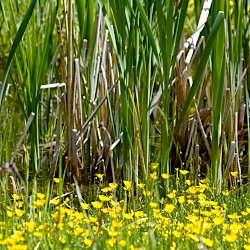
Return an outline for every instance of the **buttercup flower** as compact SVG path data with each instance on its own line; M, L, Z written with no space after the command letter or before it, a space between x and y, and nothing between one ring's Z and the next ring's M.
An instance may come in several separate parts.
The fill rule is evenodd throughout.
M213 247L214 242L212 242L214 241L208 238L202 238L203 243L207 246L209 247Z
M103 205L103 203L98 201L93 201L95 202L91 202L92 206L97 209L101 208Z
M161 176L163 179L167 179L171 176L167 173L162 173Z
M185 170L180 170L180 172L179 170L180 174L185 175L189 173L189 171Z
M100 179L102 179L104 175L105 174L96 173L95 176Z
M158 168L159 164L154 162L152 163L151 164L151 168L154 169Z
M154 173L150 173L150 178L153 180L159 179L158 178L157 172L152 172Z
M175 206L172 204L166 204L164 208L164 212L165 211L168 213L172 213L174 210Z
M131 189L132 184L131 181L124 180L123 183L124 181L124 187L123 188L124 190L128 190Z
M237 171L233 172L230 172L230 174L234 177L235 177L239 174L238 173Z

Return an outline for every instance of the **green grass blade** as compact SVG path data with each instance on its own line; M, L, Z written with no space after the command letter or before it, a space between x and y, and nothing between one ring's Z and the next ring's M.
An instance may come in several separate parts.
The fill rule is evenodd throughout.
M9 30L9 28L7 19L5 13L4 7L1 0L0 2L0 9L2 13L3 17L3 19L7 28L8 32Z
M177 29L175 33L175 44L174 48L173 61L172 65L174 65L178 54L180 50L180 46L179 46L181 38L183 31L183 29L186 17L187 10L189 1L187 0L183 0L181 3L181 8L178 20Z
M152 47L154 54L155 55L158 62L159 62L159 54L158 49L156 45L155 38L152 31L151 27L146 14L144 9L140 1L141 0L135 0L141 15L142 20L144 24L148 37L150 43Z
M36 0L32 0L28 9L20 26L18 30L16 35L8 57L4 73L3 81L1 86L0 93L0 111L2 107L2 104L5 94L7 86L7 82L9 74L13 60L15 53L26 29L32 15L36 2Z
M216 18L214 23L207 41L206 46L202 54L199 66L198 67L193 83L184 106L183 110L177 123L174 131L174 135L177 132L181 125L193 101L193 99L196 94L200 84L205 69L210 55L214 45L216 36L217 36L219 29L223 22L224 17L224 13L223 12L219 12Z
M224 88L225 66L225 38L224 25L221 25L216 38L214 48L212 55L212 88L213 100L212 115L213 119L212 120L213 127L212 128L212 156L211 179L216 191L221 191L222 178L221 153L221 148L222 144L220 142L221 134L222 102L224 94ZM213 6L215 14L219 10L224 10L224 4L222 0L221 2L217 2L217 5Z
M85 14L86 0L76 0L76 4L78 16L78 20L80 32L80 38L83 39L84 33L85 29L84 31L85 21Z

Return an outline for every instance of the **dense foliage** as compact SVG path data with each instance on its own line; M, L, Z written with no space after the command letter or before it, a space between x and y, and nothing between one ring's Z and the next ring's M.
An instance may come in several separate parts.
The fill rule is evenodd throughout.
M192 247L235 247L239 244L249 250L250 241L246 232L249 228L248 178L250 174L250 111L249 93L250 89L249 60L249 4L247 0L121 0L77 0L31 1L0 0L0 125L0 207L1 211L0 222L0 243L9 248L22 244L24 248L63 247L50 242L59 237L66 248L76 248L84 242L84 247L99 247L109 240L107 247L124 247L132 249L141 245L151 249ZM58 232L42 239L38 232L30 245L26 244L30 236L36 233L35 227L48 228L55 224ZM131 228L136 229L135 245L122 235ZM75 241L71 228L80 227L81 240ZM199 232L188 231L191 223L200 228ZM242 197L242 208L231 205ZM112 212L117 202L117 217L112 217ZM105 186L110 194L104 197L102 191ZM176 246L176 238L182 238L182 245ZM132 222L125 220L124 214L130 214ZM70 195L70 206L63 199ZM227 240L228 231L235 240ZM10 241L20 236L24 241ZM85 218L80 223L76 214ZM237 213L242 213L234 218L228 216ZM137 211L142 211L139 217L134 216ZM62 232L57 226L62 222ZM225 199L230 192L228 204ZM84 211L79 213L77 205ZM207 223L208 229L201 229ZM24 231L19 230L22 223ZM236 239L238 232L242 237ZM70 215L64 220L64 214ZM94 207L99 202L100 208Z

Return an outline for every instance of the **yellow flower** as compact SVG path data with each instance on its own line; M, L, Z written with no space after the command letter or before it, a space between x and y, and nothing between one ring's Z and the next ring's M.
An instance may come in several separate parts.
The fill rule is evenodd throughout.
M69 221L71 222L68 222L68 224L70 228L74 228L75 227L75 223L73 221Z
M55 183L59 183L60 181L60 179L59 178L55 178L53 179Z
M212 240L208 238L202 238L202 240L205 245L209 247L213 247L213 242L214 244L213 240Z
M50 204L54 205L58 205L60 202L60 200L58 199L52 199L54 200L50 200Z
M141 218L145 216L145 215L144 211L136 211L134 214L135 218Z
M36 224L35 222L26 222L25 225L26 223L26 228L28 232L33 232L35 228Z
M173 204L166 204L164 208L164 212L165 211L168 213L172 213L174 209L175 208Z
M250 245L248 244L246 244L243 246L245 250L250 250Z
M99 195L100 202L101 201L109 201L113 198L111 196Z
M112 220L112 227L117 228L121 228L123 224L123 222L121 221Z
M12 246L9 245L7 249L10 250L28 250L28 246L27 245L15 244L10 245Z
M191 186L192 182L191 184L191 180L186 180L185 183L189 186Z
M185 170L180 170L180 174L185 175L189 173L189 171Z
M98 218L90 216L89 219L90 222L94 223L98 221Z
M150 178L153 180L159 179L158 178L157 172L152 172L154 173L150 173Z
M240 213L244 216L247 216L249 214L247 212L243 211Z
M232 232L237 233L242 231L243 225L240 223L232 223L230 226L231 234Z
M181 204L183 204L185 201L185 197L183 196L179 196L178 198L178 202Z
M75 213L74 215L76 219L81 220L85 217L84 216L83 212L77 212L79 211L75 212Z
M215 225L219 225L223 223L224 221L225 220L221 217L215 217L213 220L213 221Z
M151 193L149 192L151 191L143 191L143 195L147 197L149 197Z
M109 183L109 187L113 190L117 188L118 186L118 184L116 183Z
M153 162L152 164L151 162L151 167L152 169L156 169L159 165L158 163Z
M93 201L95 202L91 202L92 206L97 209L100 209L103 205L103 203L98 201Z
M156 219L161 217L162 215L161 214L161 210L159 209L155 209L154 207L153 212L154 219L155 217Z
M234 177L235 177L239 174L238 173L237 171L233 172L230 172L230 174Z
M126 245L126 241L125 240L121 240L120 239L119 244L121 247L125 247Z
M66 242L66 238L64 237L59 237L59 241L63 244L67 243Z
M189 216L188 214L185 218L189 221L193 223L199 220L199 217L194 215L189 214Z
M235 211L233 214L228 215L228 218L233 219L237 219L241 218L240 214L239 216Z
M13 217L13 212L8 210L7 212L7 216L10 218Z
M92 240L90 239L85 239L84 242L85 245L90 246L92 245Z
M37 193L37 197L42 200L43 199L45 198L45 194L39 193Z
M49 224L45 223L43 224L42 224L36 229L39 230L44 230L47 226Z
M153 202L150 202L149 204L151 208L156 208L158 206L157 203Z
M167 179L171 176L167 173L162 173L161 176L163 179Z
M116 242L116 238L112 238L106 241L106 242L109 246L113 247L114 246Z
M113 190L109 187L106 187L101 189L102 192L106 193Z
M88 229L84 229L82 235L82 237L86 237L89 236L90 233Z
M122 215L124 219L132 219L133 217L133 213L123 213Z
M18 217L22 217L24 214L24 210L18 209L16 209L16 214Z
M176 242L172 242L172 244L170 248L170 250L174 250L178 247L177 246Z
M203 179L202 180L201 178L200 183L204 184L208 184L209 183L209 179L207 178Z
M104 175L105 174L96 173L95 176L100 179L102 179Z
M170 199L172 199L176 197L176 190L173 190L172 192L167 195Z
M145 184L143 183L139 183L138 186L139 188L143 189L145 186Z
M85 203L81 203L82 207L86 210L89 209L89 204Z
M118 236L120 233L121 232L115 231L110 231L108 232L109 236L114 237Z
M125 187L122 189L127 190L131 189L132 183L133 182L125 180L124 181L123 180Z
M20 208L23 207L23 202L21 201L18 202L17 200L16 205L17 206Z
M198 193L197 192L197 190L195 186L191 186L188 188L188 192L192 194Z
M84 229L82 228L75 228L74 233L75 236L78 236L84 232Z
M40 199L42 200L33 201L33 204L37 206L41 206L45 204L46 202L46 200L44 199Z
M113 207L117 207L118 209L119 205L119 202L112 200L110 201L112 202L110 202Z
M237 235L233 234L229 234L225 236L224 235L224 239L223 237L224 241L226 241L230 243L235 242L237 239Z
M222 212L223 211L219 210L219 208L214 209L216 208L214 208L212 211L214 215L218 217L221 216Z
M17 200L21 197L17 194L12 194L12 199L13 197L16 201Z
M180 238L182 233L179 231L175 230L171 233L177 238Z
M70 199L68 197L64 200L63 204L65 204L65 205L69 203L70 201Z
M199 238L195 235L191 234L187 234L187 237L191 239L197 243L199 242Z
M187 199L188 204L193 205L195 204L194 200L189 199L188 201Z
M34 236L38 238L41 238L43 234L42 232L37 231L33 233Z
M229 196L230 192L227 190L223 191L222 190L222 194L225 196Z
M245 225L247 230L250 230L250 220L248 220L247 222L246 220L246 225ZM249 238L249 242L250 244L250 240Z

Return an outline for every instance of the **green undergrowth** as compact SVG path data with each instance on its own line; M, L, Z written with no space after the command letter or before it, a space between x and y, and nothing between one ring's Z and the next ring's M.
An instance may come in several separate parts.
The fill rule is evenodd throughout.
M32 194L28 196L21 192L9 195L5 194L1 196L0 206L2 211L0 219L0 241L1 249L172 249L250 249L250 197L248 185L239 189L232 186L230 190L225 190L219 195L214 194L208 179L194 181L188 177L188 171L182 171L177 169L174 177L164 173L160 176L152 170L148 183L138 183L137 191L129 180L122 183L111 183L104 185L101 174L97 176L99 183L92 195L85 196L78 185L71 187L71 191L61 196L50 193L50 188L41 193L34 189ZM160 197L158 190L160 179L168 186L164 197ZM52 182L56 191L62 180L55 178ZM232 177L236 178L237 173L231 172Z

